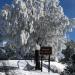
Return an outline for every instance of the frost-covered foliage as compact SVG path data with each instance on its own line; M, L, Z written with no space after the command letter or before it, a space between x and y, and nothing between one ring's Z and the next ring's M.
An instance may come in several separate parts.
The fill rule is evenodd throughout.
M71 40L72 41L68 41L66 44L66 50L65 48L62 52L64 55L64 62L67 63L68 61L72 61L70 60L72 55L75 54L75 42Z
M75 54L72 54L70 58L69 62L67 62L67 66L66 67L62 73L59 75L75 75Z
M66 40L65 41L64 34L68 31L66 30L70 25L69 20L67 16L64 15L63 9L59 4L60 1L58 0L13 0L13 3L10 5L12 6L6 5L5 6L1 13L0 20L1 18L0 27L0 35L1 33L4 37L5 35L3 34L6 34L7 35L9 40L7 44L8 45L10 45L16 48L17 52L22 56L27 53L31 52L36 49L36 47L37 45L42 46L52 46L53 48L53 53L56 57L58 50L62 50L62 47L63 49L65 45L64 44ZM1 28L2 27L4 28Z

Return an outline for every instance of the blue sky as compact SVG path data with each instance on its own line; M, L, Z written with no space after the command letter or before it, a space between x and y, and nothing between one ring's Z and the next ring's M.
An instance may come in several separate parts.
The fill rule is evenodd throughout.
M0 9L2 9L5 4L11 4L12 2L12 0L0 0Z
M60 3L64 10L64 13L70 18L71 18L75 17L75 0L60 0L61 3Z
M75 0L60 0L60 5L63 7L65 15L69 17L70 18L75 18ZM75 29L73 29L73 32L69 32L68 34L70 38L70 39L75 41Z
M70 18L75 18L75 0L60 0L60 5L63 7L65 15L69 17ZM0 9L2 9L2 7L6 4L11 4L12 2L12 0L0 0ZM75 40L75 29L72 30L74 31L69 33L70 39Z

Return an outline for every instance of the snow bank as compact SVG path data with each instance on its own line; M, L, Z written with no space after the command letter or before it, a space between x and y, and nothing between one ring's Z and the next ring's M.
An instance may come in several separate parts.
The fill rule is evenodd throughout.
M39 71L35 70L35 65L34 60L7 60L3 61L0 61L0 66L2 66L2 62L5 62L5 65L8 66L14 67L18 67L18 68L14 70L10 70L9 74L10 73L9 75L12 75L14 72L14 75L31 75L29 74L34 75L58 75L63 71L66 65L56 62L52 61L50 61L50 66L51 70L49 74L48 69L48 62L47 61L43 61L43 69L42 73L39 69ZM4 73L0 73L0 75L4 75ZM54 73L53 74L53 72L54 72ZM58 73L59 73L59 74L58 74Z
M5 66L9 66L18 67L17 62L19 61L17 60L1 60L0 62L0 66L3 66L3 63L5 63Z
M64 69L66 65L64 64L59 63L57 62L51 61L50 64L51 71L52 69L54 72L58 72L59 73L63 72ZM42 62L47 65L48 65L48 62L44 62L46 61Z
M36 71L29 71L19 70L15 70L14 73L14 75L58 75L60 74L50 72L46 72ZM10 75L12 75L12 72L14 71L10 71Z
M0 75L5 75L5 73L0 72Z
M31 66L35 66L34 60L26 60Z
M51 67L54 66L58 69L59 72L62 72L64 69L65 67L66 66L62 64L57 62L51 62Z
M30 71L18 70L12 70L7 73L10 75L58 75L60 74L50 72L46 72L34 71ZM0 75L7 75L4 73L0 72Z
M3 66L3 63L5 63L5 66L18 67L18 68L23 70L26 66L27 67L28 64L31 68L31 66L35 66L34 60L1 60L0 62L0 66Z

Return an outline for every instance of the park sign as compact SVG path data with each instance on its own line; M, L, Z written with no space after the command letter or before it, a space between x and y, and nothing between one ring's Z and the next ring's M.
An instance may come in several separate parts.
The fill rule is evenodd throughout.
M41 55L51 55L52 53L52 47L41 47L40 52Z
M35 69L37 70L41 69L42 72L42 64L43 56L46 55L48 56L48 60L49 64L48 68L48 72L50 72L50 56L52 53L52 47L41 47L40 50L40 57L39 56L39 50L35 50L35 60L36 64ZM41 65L40 63L40 59L38 59L41 57Z
M40 51L41 59L41 72L42 70L42 56L44 55L48 55L48 60L49 64L48 68L48 72L50 72L50 56L52 53L52 47L41 47Z

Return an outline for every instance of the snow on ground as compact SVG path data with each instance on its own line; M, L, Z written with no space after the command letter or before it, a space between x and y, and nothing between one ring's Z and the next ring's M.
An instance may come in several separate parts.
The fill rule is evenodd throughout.
M57 73L53 73L52 71L48 72L48 62L47 61L43 61L43 71L41 72L40 70L25 70L25 69L27 66L26 66L28 64L30 67L33 67L34 66L35 67L35 63L34 63L34 60L5 60L5 62L7 66L14 66L14 67L18 67L18 69L12 70L9 71L9 75L60 75L61 72L64 70L65 66L64 64L61 64L62 63L54 62L54 61L50 61L50 67L51 67L51 69L53 69L53 70L57 70ZM0 75L5 75L5 73L4 72L0 72ZM1 62L4 62L4 61L0 61L0 67L2 64ZM18 62L18 65L17 65ZM19 67L18 66L19 66ZM13 74L14 73L14 74Z
M0 71L0 75L5 75L5 73L1 72Z
M13 73L15 73L15 75L58 75L60 74L50 72L46 72L36 71L25 71L21 70L17 70Z
M51 69L56 70L59 72L57 73L61 73L64 69L66 65L67 64L62 64L57 62L51 61L50 60L50 65ZM48 62L43 61L44 64L48 65Z
M47 72L35 71L30 71L18 70L12 70L7 74L12 75L59 75L59 74L51 72ZM0 72L0 75L7 75L4 73Z
M17 62L20 60L0 60L0 66L4 65L1 63L5 62L6 66L9 66L18 67Z
M58 75L60 74L50 72L46 72L36 71L30 71L18 70L12 70L7 74L12 75ZM7 75L5 73L1 73L0 71L0 75Z
M35 66L34 60L26 60L30 65Z

